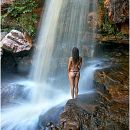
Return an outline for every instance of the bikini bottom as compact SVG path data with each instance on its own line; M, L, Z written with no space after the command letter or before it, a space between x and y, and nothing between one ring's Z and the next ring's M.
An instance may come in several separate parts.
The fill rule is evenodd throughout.
M72 72L76 75L75 76L77 75L79 71L69 71Z

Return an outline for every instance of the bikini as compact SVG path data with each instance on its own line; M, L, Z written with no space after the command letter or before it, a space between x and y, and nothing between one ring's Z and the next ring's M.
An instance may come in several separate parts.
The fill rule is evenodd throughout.
M76 75L75 76L78 74L79 70L77 71L69 71L72 72Z

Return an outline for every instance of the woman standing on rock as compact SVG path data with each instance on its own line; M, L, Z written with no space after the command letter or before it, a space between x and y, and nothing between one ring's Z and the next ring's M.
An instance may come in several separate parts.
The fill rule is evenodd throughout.
M80 71L82 63L82 58L83 57L79 56L79 49L75 47L72 49L72 57L70 57L68 67L68 74L71 87L71 95L73 100L74 96L74 87L75 89L75 99L77 97L78 91L78 83L80 75Z

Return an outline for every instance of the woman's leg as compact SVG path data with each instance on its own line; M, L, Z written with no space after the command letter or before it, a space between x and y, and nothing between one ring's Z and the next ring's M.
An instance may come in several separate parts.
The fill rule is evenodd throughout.
M78 91L78 80L79 82L80 73L76 75L78 76L75 77L75 99L77 97Z
M74 87L75 75L73 72L69 72L69 79L71 87L71 94L73 100L74 97Z

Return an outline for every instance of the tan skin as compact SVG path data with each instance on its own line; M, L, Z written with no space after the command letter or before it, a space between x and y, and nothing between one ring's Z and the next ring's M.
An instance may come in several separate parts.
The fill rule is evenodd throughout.
M73 62L73 58L71 57L70 56L68 67L68 74L71 87L71 95L73 100L74 96L74 87L75 89L75 99L77 97L78 91L78 82L80 77L80 73L79 71L77 75L76 75L72 72L70 71L77 71L81 69L82 62L82 58L83 57L79 56L79 60L76 64Z

